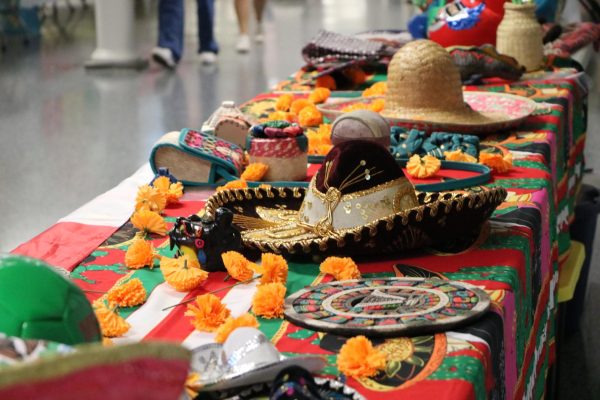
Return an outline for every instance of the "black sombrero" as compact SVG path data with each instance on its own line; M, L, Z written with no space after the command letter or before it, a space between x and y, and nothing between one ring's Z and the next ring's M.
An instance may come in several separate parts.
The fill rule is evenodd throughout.
M506 196L505 189L498 187L474 187L467 190L436 193L416 192L394 159L386 149L372 142L357 140L339 144L330 151L320 169L313 178L308 188L266 187L224 190L216 193L208 199L205 210L210 216L219 207L228 207L234 214L234 223L241 231L243 244L248 248L284 254L314 254L319 253L352 255L356 254L391 253L426 246L449 248L453 244L471 243L480 233L482 225Z

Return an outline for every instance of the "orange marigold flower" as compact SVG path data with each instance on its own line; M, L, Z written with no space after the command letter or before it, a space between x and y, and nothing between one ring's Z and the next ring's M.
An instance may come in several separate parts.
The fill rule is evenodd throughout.
M221 325L220 325L216 331L215 341L218 343L224 343L227 339L231 332L240 327L249 327L258 328L259 324L258 320L252 314L246 313L237 318L229 318Z
M315 105L309 100L305 98L300 98L295 100L294 100L291 105L290 110L293 114L297 115L301 112L300 111L307 107L310 107L315 108Z
M287 280L288 272L288 265L286 260L282 256L271 253L263 253L261 256L261 264L259 267L259 271L262 275L261 280L261 284L274 283L278 282L285 284Z
M357 102L357 103L350 104L342 108L341 112L350 112L358 110L370 110L370 108L369 104L361 102Z
M384 108L385 106L385 100L383 99L377 99L370 103L371 104L367 107L372 111L380 113Z
M509 152L504 155L497 153L481 152L479 156L479 162L491 168L495 172L500 173L504 173L512 168L512 154Z
M225 185L217 187L216 190L217 192L228 189L238 189L247 188L248 186L246 181L242 179L238 179L240 180L234 180L226 183Z
M363 91L362 93L362 97L381 96L386 94L387 92L387 83L385 82L376 82L368 88Z
M317 87L310 93L308 99L314 103L315 104L323 103L324 102L329 98L331 93L330 89L323 87Z
M145 234L150 233L156 233L160 235L165 235L167 230L167 225L163 218L156 212L143 209L134 213L130 220L133 226Z
M330 75L325 75L317 78L315 84L316 87L320 87L327 88L331 90L335 90L337 89L337 85L335 79Z
M435 157L430 155L426 155L422 158L416 154L411 157L407 163L406 168L409 175L413 177L420 178L427 178L432 176L436 174L440 169L441 165L441 161Z
M146 301L147 295L146 291L140 279L134 278L125 282L116 284L107 292L107 298L110 303L114 303L121 307L130 307L142 304Z
M326 155L333 146L331 142L331 124L320 124L318 130L310 129L305 132L309 142L308 153L312 155Z
M166 205L166 196L162 193L156 188L148 185L144 185L139 187L138 192L136 197L136 201L135 210L138 211L143 209L144 210L154 211L158 213L162 212Z
M185 254L177 258L162 257L160 263L160 268L166 282L176 290L182 292L189 291L199 286L202 282L206 280L208 276L208 272L201 269L198 260L191 256Z
M276 318L280 318L283 316L284 306L284 300L286 291L286 287L281 283L278 282L259 285L253 298L252 307L252 312L256 315L269 319Z
M284 94L280 96L279 96L275 104L275 110L279 111L283 111L285 112L289 111L291 105L294 99L293 95L289 94Z
M128 248L125 255L125 265L131 269L139 269L148 266L153 269L153 262L156 257L154 247L150 241L147 241L141 237L136 237Z
M294 122L296 118L295 114L294 114L290 112L280 111L276 111L269 114L267 120L270 121L281 121L279 120L290 122Z
M192 317L192 325L199 331L213 332L222 324L223 324L230 315L230 312L216 295L208 293L197 297L195 302L188 304L185 316L189 316Z
M341 348L337 358L337 366L339 371L348 376L356 378L366 377L370 377L374 375L380 370L384 369L386 365L386 354L374 348L371 342L366 337L361 335L348 339Z
M451 161L453 161L474 163L478 162L476 158L468 154L463 152L461 149L459 149L452 151L445 151L444 154L446 160Z
M309 106L302 109L298 115L298 122L300 126L305 127L312 126L316 126L322 123L323 119L322 115L320 111L314 107Z
M121 336L127 332L130 328L130 324L117 313L114 307L110 307L102 302L94 302L94 310L102 332L103 336L108 337L116 337Z
M223 262L227 271L230 276L239 281L245 281L252 278L254 274L250 261L246 259L243 255L237 252L233 251L228 251L221 255Z
M171 183L168 177L160 176L154 180L152 186L165 196L167 204L177 203L182 196L184 188L182 182Z
M357 265L351 258L347 257L332 257L334 256L326 258L321 264L320 267L320 272L325 274L329 274L333 276L335 280L360 279L361 275Z
M269 166L263 163L258 162L256 163L252 163L247 166L244 171L241 175L241 179L247 181L260 181L264 177L268 170Z

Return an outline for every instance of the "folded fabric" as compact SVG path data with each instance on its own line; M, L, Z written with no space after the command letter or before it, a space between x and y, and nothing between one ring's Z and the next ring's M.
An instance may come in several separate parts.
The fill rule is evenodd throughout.
M166 134L154 145L150 157L150 164L154 174L161 168L166 168L185 185L203 186L208 185L216 185L225 180L229 180L233 177L239 177L243 168L243 162L244 156L242 148L235 144L219 138L211 134L186 128L179 132L171 132Z
M477 158L479 153L479 139L477 136L442 132L434 132L428 137L425 132L414 129L406 130L408 129L396 126L391 128L391 142L390 151L396 159L406 159L416 154L421 155L431 155L444 160L444 151L450 151L461 150L465 153Z

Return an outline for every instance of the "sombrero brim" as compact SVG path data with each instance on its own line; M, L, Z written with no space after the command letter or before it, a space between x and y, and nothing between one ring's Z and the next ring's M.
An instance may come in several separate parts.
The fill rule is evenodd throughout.
M536 103L532 100L525 97L504 93L481 92L475 91L463 92L464 100L468 107L451 110L401 108L385 109L380 113L393 125L416 127L429 131L438 130L465 133L485 133L491 131L506 129L518 126L530 115L536 110ZM371 103L376 97L336 103L328 103L318 106L319 110L328 118L334 119L343 113L341 108L357 103Z
M418 193L419 206L340 233L323 236L300 233L296 235L282 237L278 232L278 225L261 217L256 210L269 210L289 216L300 209L306 190L302 188L273 187L224 190L216 193L207 200L205 211L212 216L218 207L228 207L234 214L234 224L241 230L244 247L265 252L294 255L309 254L343 254L348 255L392 253L427 246L438 247L442 245L445 249L463 247L471 243L479 235L482 226L496 208L506 198L506 190L499 187L474 187L466 191L431 193Z

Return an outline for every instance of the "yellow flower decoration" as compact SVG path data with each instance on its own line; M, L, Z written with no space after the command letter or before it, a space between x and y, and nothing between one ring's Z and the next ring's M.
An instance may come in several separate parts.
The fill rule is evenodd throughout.
M330 97L331 93L331 91L327 88L321 87L317 87L310 93L308 99L315 104L323 103L324 102Z
M384 369L386 365L386 357L385 353L375 349L370 341L364 336L357 336L347 340L341 348L337 358L337 366L339 371L348 376L356 378L369 377L373 376L380 370Z
M441 165L441 161L435 157L430 155L426 155L422 158L416 154L411 157L407 163L406 168L409 175L413 177L420 178L427 178L432 176L436 174L440 169Z
M268 283L259 285L253 298L252 307L252 311L255 315L270 319L283 317L285 293L286 293L286 288L282 283L276 282L278 283Z
M135 211L144 210L153 211L159 213L165 208L166 204L166 198L165 194L160 192L157 188L148 185L144 185L139 187L136 199Z
M476 158L468 154L463 152L461 149L459 149L452 151L445 151L444 154L446 160L451 161L453 161L474 163L478 162Z
M251 266L252 263L246 259L243 255L237 252L233 251L228 251L221 255L223 262L227 271L230 276L239 281L245 281L253 277L254 273Z
M165 235L167 230L167 225L163 218L156 212L143 209L134 213L130 220L133 226L145 234L150 233L156 233L160 235Z
M216 295L208 293L197 297L195 302L189 304L184 315L192 317L192 324L196 330L201 331L213 332L221 325L225 322L230 315L230 312Z
M201 269L198 260L188 255L183 255L178 258L161 257L160 268L166 282L176 290L182 292L186 292L196 288L197 287L208 278L208 272Z
M360 102L357 102L343 107L341 111L345 113L346 112L350 112L358 110L368 110L370 109L369 104Z
M384 109L385 105L385 100L383 99L377 99L370 103L370 104L368 108L372 111L379 113L380 112Z
M224 343L227 339L230 334L236 329L240 327L249 327L258 328L259 324L258 320L252 314L246 313L237 318L230 317L221 325L220 325L216 331L215 341L218 343Z
M217 192L228 189L238 189L247 188L248 186L246 181L241 179L237 180L234 180L226 183L225 185L217 187L216 190Z
M184 188L182 182L171 183L168 177L164 176L160 176L154 180L152 186L165 196L167 204L177 203L182 196Z
M102 332L103 336L111 338L112 337L119 337L126 333L130 328L130 324L124 319L115 311L115 307L109 307L102 301L94 303L94 310Z
M260 181L265 175L268 171L269 167L267 164L261 163L253 163L249 164L241 175L241 179L247 181Z
M362 93L362 97L381 96L386 94L387 92L387 83L385 82L377 82L372 85L368 88L363 91Z
M122 283L118 283L109 290L107 294L107 298L110 303L114 303L121 307L130 307L142 304L146 301L147 293L140 279L134 278Z
M320 124L318 130L311 129L307 130L306 134L309 143L308 148L308 153L312 155L326 155L330 150L333 146L331 140L331 124Z
M305 98L300 98L295 100L291 103L290 112L296 115L300 115L299 114L304 108L308 107L315 108L315 107L314 103L309 100Z
M512 154L509 152L504 155L496 153L485 152L481 152L479 156L479 162L489 167L495 172L500 173L504 173L508 171L512 168Z
M261 264L259 267L259 271L262 275L261 280L261 284L274 283L279 283L286 284L288 273L288 265L286 260L282 256L271 253L263 253L261 256Z
M279 111L288 112L294 99L293 95L289 94L284 94L280 96L279 96L275 104L275 110Z
M357 265L351 258L347 257L342 258L340 257L333 257L333 256L325 259L320 265L320 272L324 274L329 274L333 276L335 280L339 280L360 279L361 275Z
M268 115L267 120L272 121L281 121L281 120L289 122L294 122L296 118L295 114L294 114L290 112L280 111L277 111L273 112Z
M150 241L147 241L141 237L136 237L128 248L125 255L125 265L131 269L139 269L148 266L153 269L153 259L158 257L155 253L154 247Z
M304 108L299 112L298 117L298 121L299 125L303 127L316 126L320 125L323 121L322 113L318 109L314 107L309 106Z

